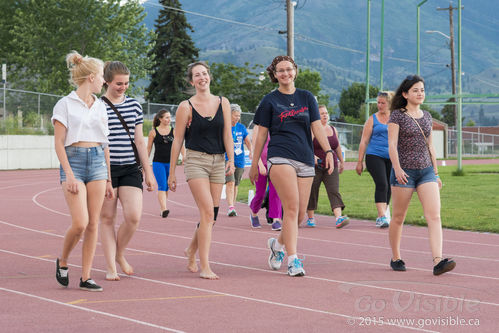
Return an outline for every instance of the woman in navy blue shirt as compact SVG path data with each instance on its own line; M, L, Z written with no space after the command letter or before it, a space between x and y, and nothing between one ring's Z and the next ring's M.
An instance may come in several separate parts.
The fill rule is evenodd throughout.
M305 214L310 194L311 185L315 174L311 130L326 153L326 166L331 174L334 168L333 156L331 148L321 125L317 101L310 91L295 88L295 82L298 67L290 56L276 56L267 70L271 81L279 84L279 88L264 96L255 114L254 123L260 126L256 140L250 173L250 179L254 183L258 176L258 162L268 134L270 134L270 141L268 147L268 162L269 176L282 202L284 212L282 230L278 239L272 237L268 241L268 246L270 250L269 263L271 269L278 270L283 262L285 246L288 256L288 276L301 276L305 275L302 262L297 256L298 221L302 220Z

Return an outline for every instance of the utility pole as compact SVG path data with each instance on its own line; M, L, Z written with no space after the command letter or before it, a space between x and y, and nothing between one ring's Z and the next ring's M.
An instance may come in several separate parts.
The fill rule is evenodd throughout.
M286 0L287 20L287 55L294 59L294 6L296 5L296 1Z
M439 11L449 10L450 32L449 38L451 58L451 65L450 63L451 69L452 91L453 99L452 97L452 102L456 101L455 97L456 95L456 76L454 56L454 38L453 15L453 10L459 8L455 7L452 7L452 1L448 8L437 8L438 12ZM455 104L453 106L454 111L455 123L455 127L457 130L457 108Z

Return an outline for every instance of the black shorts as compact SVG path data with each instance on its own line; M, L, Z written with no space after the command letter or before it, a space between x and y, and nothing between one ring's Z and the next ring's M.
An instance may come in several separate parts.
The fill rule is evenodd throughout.
M138 164L130 164L126 165L111 165L111 169L112 187L117 188L121 186L130 186L139 188L143 191L142 181L143 183L143 176L137 165Z

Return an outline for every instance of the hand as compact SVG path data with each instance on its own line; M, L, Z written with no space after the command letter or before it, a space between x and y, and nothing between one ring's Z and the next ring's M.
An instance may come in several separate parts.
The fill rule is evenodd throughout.
M176 177L174 173L170 173L168 180L168 186L171 191L174 192L176 191Z
M228 175L232 175L234 173L235 169L234 165L234 161L229 160L226 165L226 171L225 169L226 173L224 174Z
M259 174L263 176L266 176L267 172L267 171L264 165L262 164L264 163L259 163L258 168L259 170Z
M78 194L79 190L78 186L78 182L75 178L74 175L67 175L66 178L66 190L71 193L74 194Z
M397 168L399 169L394 169L395 178L399 184L404 185L408 183L408 180L406 180L410 177L404 172L402 168Z
M339 163L339 173L341 174L344 170L344 163L345 162L341 161Z
M110 200L114 198L114 190L112 186L112 182L108 181L106 181L106 188L105 197Z
M146 172L145 182L147 187L147 191L150 192L154 191L154 190L157 186L157 184L154 176L147 173Z
M326 153L326 155L325 160L326 160L325 164L325 168L328 169L328 174L330 175L334 170L334 165L333 154L331 153Z
M356 171L359 176L362 174L363 168L363 162L359 161L358 160L356 167Z
M256 166L252 165L251 166L249 173L249 178L252 184L254 185L258 177L258 171Z
M440 178L438 176L437 180L438 188L441 189L442 189L443 184Z

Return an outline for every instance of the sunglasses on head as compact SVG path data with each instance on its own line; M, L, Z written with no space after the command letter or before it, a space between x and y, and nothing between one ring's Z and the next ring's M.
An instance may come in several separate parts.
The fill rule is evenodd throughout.
M163 138L163 142L165 143L169 143L173 142L174 138L173 140L173 137L169 136L162 136Z
M388 93L387 92L379 91L377 96L379 97L380 96L384 97L388 96Z

